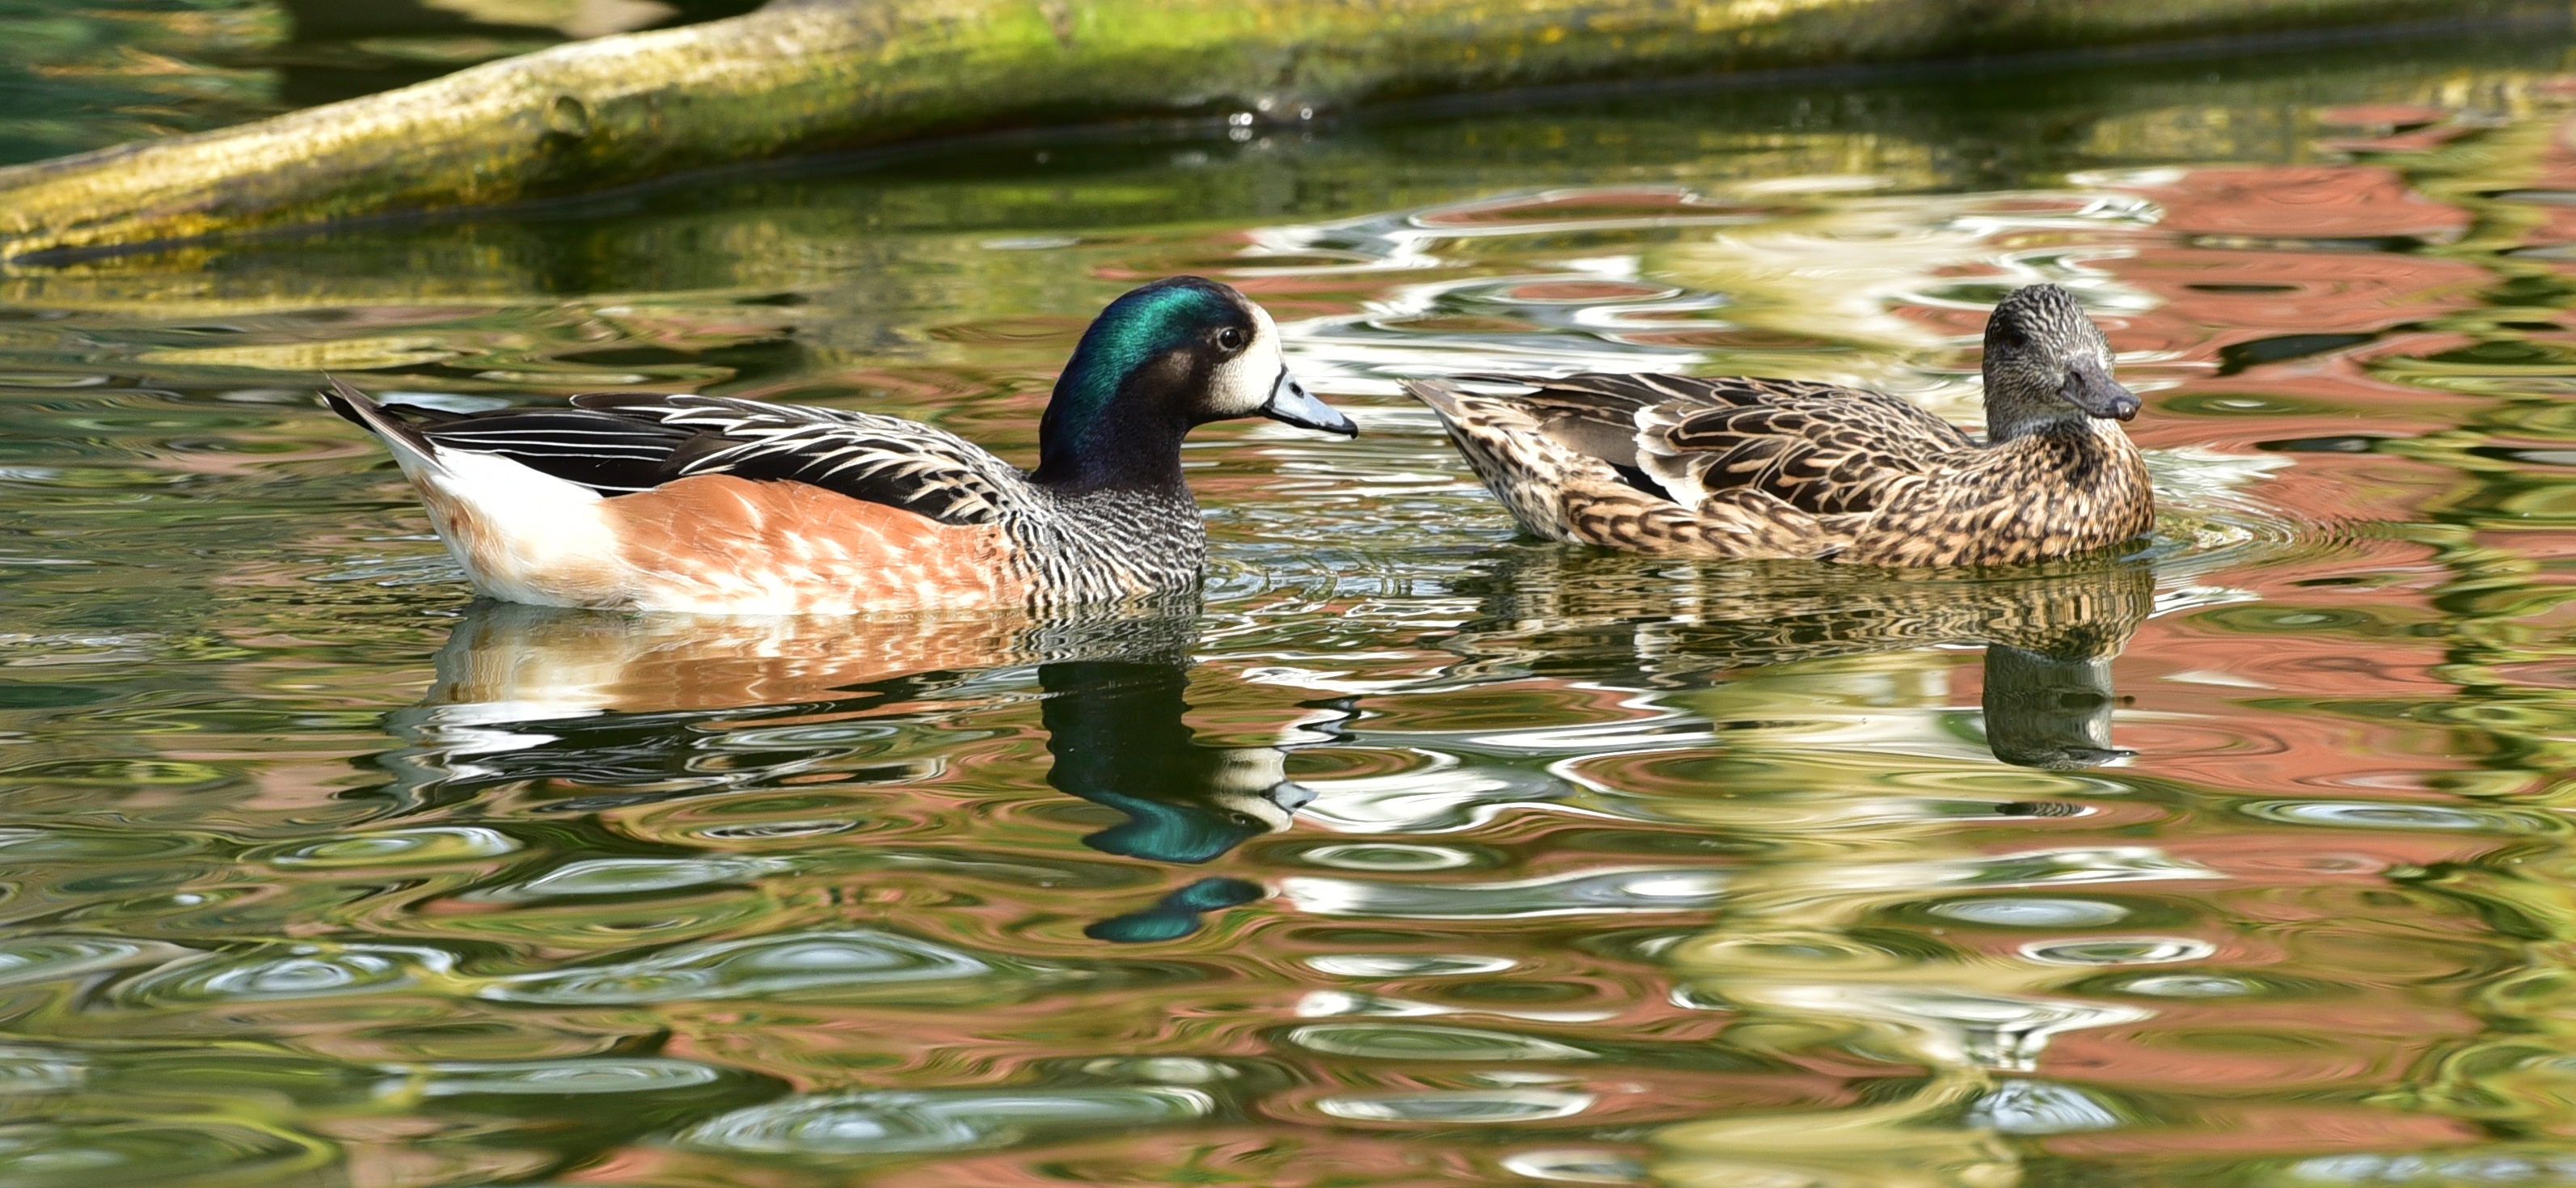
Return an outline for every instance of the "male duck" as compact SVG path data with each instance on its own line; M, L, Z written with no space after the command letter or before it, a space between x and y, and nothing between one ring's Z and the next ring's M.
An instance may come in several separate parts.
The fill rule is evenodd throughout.
M483 594L542 605L745 614L1053 606L1189 589L1199 580L1205 529L1180 467L1180 440L1196 424L1257 414L1323 432L1355 435L1353 422L1309 395L1285 369L1276 326L1264 310L1227 285L1185 276L1149 284L1113 301L1086 331L1041 420L1039 466L1027 474L948 432L889 416L707 396L608 394L575 397L570 408L459 415L387 409L335 378L330 407L381 436L422 496L437 532Z
M1534 388L1512 396L1475 393L1451 381L1418 381L1406 386L1437 413L1469 463L1525 530L1545 538L1664 555L1734 558L1827 558L1889 566L2017 564L2093 551L2134 538L2153 527L2153 496L2140 452L2115 423L2132 419L2141 402L2112 379L2108 344L2068 291L2045 283L2013 291L1995 310L1986 329L1983 374L1989 433L1984 445L1898 397L1818 383L1772 379L1589 374L1557 378L1465 377Z

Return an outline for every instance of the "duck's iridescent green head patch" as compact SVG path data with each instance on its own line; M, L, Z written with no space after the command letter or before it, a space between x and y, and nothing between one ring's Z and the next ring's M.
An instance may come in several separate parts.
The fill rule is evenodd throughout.
M1112 302L1088 328L1056 386L1041 425L1041 463L1034 477L1042 484L1071 488L1179 483L1178 440L1193 425L1223 419L1263 414L1296 425L1347 434L1355 431L1347 419L1316 401L1287 374L1275 322L1233 287L1186 275L1141 286Z
M1232 328L1248 340L1254 328L1249 302L1231 288L1196 277L1177 277L1138 287L1115 300L1090 324L1055 388L1046 419L1069 427L1099 413L1112 403L1131 378L1206 339L1211 346L1222 330Z

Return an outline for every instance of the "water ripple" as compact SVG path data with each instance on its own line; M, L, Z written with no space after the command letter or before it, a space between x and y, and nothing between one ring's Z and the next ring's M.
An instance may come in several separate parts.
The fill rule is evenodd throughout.
M692 1148L769 1154L854 1155L958 1151L1015 1145L1070 1132L1085 1133L1192 1122L1216 1111L1216 1099L1201 1090L1169 1086L858 1092L801 1096L729 1113L683 1131L676 1141Z
M476 1095L578 1096L659 1092L714 1084L732 1073L714 1066L674 1058L634 1058L430 1063L425 1065L388 1067L375 1092L381 1097L438 1097Z
M478 893L479 898L522 901L558 898L648 894L700 887L743 883L788 869L788 864L779 861L753 858L604 858L576 860L530 880Z
M868 929L790 934L685 946L629 962L516 975L492 981L477 992L480 997L501 1001L555 1005L613 1005L779 996L843 998L883 1001L954 1002L958 996L990 994L996 984L1038 976L1040 966L976 954L897 934Z
M1443 977L1504 972L1520 964L1516 959L1501 956L1409 954L1329 954L1306 958L1306 965L1319 971L1340 976L1358 978Z
M2099 966L2162 964L2199 960L2215 955L2216 947L2206 942L2187 938L2149 937L2105 937L2066 941L2034 942L2020 946L2017 951L2027 959L2045 964Z
M1543 1038L1467 1028L1408 1024L1317 1024L1295 1028L1288 1033L1289 1041L1307 1049L1334 1055L1391 1060L1530 1061L1589 1060L1597 1055L1586 1049Z
M484 827L438 826L376 831L314 842L288 844L245 852L244 859L290 868L330 869L433 865L503 856L521 849L519 842L500 831Z
M254 1125L216 1121L120 1119L60 1119L0 1121L0 1167L6 1167L9 1188L91 1188L102 1183L149 1184L184 1178L190 1182L252 1183L318 1174L334 1153L317 1141Z
M167 962L188 952L168 944L109 937L74 935L33 935L0 940L0 987L57 981L147 962Z
M1306 876L1282 879L1279 888L1300 910L1320 915L1431 919L1533 918L1546 916L1695 910L1716 904L1726 877L1716 870L1682 868L1643 868L1603 872L1584 872L1505 883L1390 883Z
M180 959L115 985L110 992L111 1002L133 1009L164 1009L260 1001L284 1001L384 993L440 985L450 979L456 959L443 950L417 946L377 944L276 944Z
M1536 1089L1438 1090L1396 1094L1330 1096L1315 1100L1315 1109L1332 1117L1361 1122L1461 1125L1525 1124L1577 1116L1599 1101L1596 1094L1571 1090Z
M2429 830L2523 834L2563 834L2569 826L2557 817L2528 811L2388 802L2358 802L2273 800L2244 803L2239 810L2250 816L2283 823L2388 830Z

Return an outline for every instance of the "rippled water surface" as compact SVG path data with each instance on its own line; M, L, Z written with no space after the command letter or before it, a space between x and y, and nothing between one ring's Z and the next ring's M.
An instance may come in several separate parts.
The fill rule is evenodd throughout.
M2576 1183L2576 610L2576 58L2549 28L2328 50L1818 82L1165 138L1077 137L703 179L590 205L33 269L0 278L0 1185L1349 1185L2507 1185ZM1089 313L1143 277L1219 275L1278 314L1298 370L1364 426L1350 444L1246 422L1201 430L1187 456L1216 541L1203 607L1103 621L736 621L542 611L474 602L384 453L312 396L320 370L466 408L611 388L715 392L921 416L1026 460L1046 389ZM1520 540L1396 379L1471 369L1744 371L1867 382L1973 422L1982 306L2041 278L2078 290L2119 349L2166 509L2157 538L2124 556L1980 575L1652 562Z

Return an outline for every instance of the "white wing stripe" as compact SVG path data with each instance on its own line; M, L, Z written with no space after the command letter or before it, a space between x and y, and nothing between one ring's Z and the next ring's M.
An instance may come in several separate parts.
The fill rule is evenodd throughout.
M547 427L542 434L548 438L603 437L666 440L666 435L640 429L580 429ZM526 432L524 428L503 429L433 426L431 431L439 438L476 438L492 436L511 436Z

